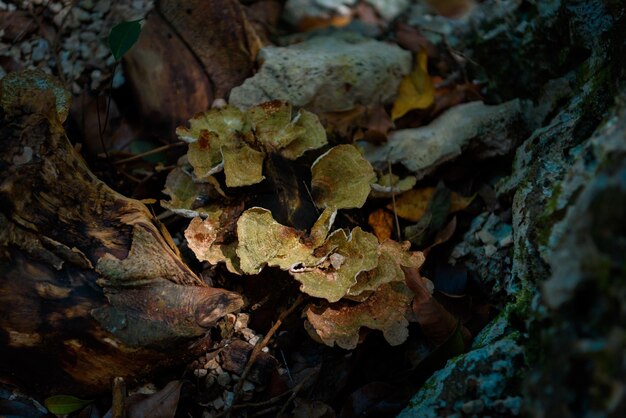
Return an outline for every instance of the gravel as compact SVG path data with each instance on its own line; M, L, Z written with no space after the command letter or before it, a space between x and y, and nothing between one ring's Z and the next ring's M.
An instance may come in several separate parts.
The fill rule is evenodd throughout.
M81 94L83 90L96 91L108 88L115 62L108 48L108 36L112 27L123 21L143 19L153 7L153 0L36 0L4 1L0 0L0 78L9 72L22 69L39 69L47 73L59 76L75 94ZM121 66L117 66L113 85L118 86L124 82ZM11 24L21 29L19 31L4 29ZM18 23L24 26L23 30Z

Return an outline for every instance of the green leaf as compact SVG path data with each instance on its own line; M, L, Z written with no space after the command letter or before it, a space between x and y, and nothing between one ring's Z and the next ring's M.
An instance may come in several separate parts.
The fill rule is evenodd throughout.
M57 395L45 399L44 403L49 412L58 415L63 415L71 413L77 411L81 409L87 405L93 402L93 400L85 400L77 398L73 396L67 395Z
M119 61L124 54L129 51L138 40L141 30L140 20L123 22L113 27L109 35L109 47L115 59Z

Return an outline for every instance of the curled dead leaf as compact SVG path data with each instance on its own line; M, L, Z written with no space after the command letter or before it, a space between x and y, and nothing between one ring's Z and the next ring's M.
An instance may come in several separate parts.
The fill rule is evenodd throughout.
M320 339L327 345L331 346L336 345L345 349L354 349L359 343L361 330L365 328L382 331L385 338L390 345L398 345L404 342L408 336L408 322L404 315L412 296L411 292L404 283L396 282L382 285L364 302L357 304L342 301L332 304L323 303L319 308L311 305L304 310L308 323L306 330L316 339Z
M374 171L370 164L353 145L338 145L319 157L311 167L312 177L312 188L316 204L320 207L331 207L337 209L359 208L363 206L371 190L371 185L376 179Z

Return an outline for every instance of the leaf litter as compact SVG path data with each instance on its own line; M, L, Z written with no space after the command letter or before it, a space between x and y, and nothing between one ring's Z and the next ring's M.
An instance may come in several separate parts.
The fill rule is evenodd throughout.
M515 143L494 144L495 138L477 138L477 132L499 124L511 131L520 121L519 103L508 103L496 108L477 103L456 107L461 102L479 98L474 94L452 96L453 89L478 89L462 79L442 87L443 75L436 67L440 58L431 47L405 48L338 31L335 35L313 35L299 43L267 46L259 51L258 72L230 91L230 104L214 106L197 114L176 130L177 138L188 143L187 153L176 161L166 155L170 162L162 207L191 221L185 228L178 217L167 226L178 228L177 245L189 250L188 260L219 285L244 292L250 281L260 281L269 293L282 273L286 300L279 301L261 291L249 294L250 304L244 310L253 317L267 304L279 312L303 292L306 303L282 332L293 336L289 344L279 330L267 348L281 365L275 367L281 384L262 381L260 395L249 395L243 382L237 388L224 377L221 354L195 365L194 373L205 378L211 403L204 411L216 415L237 405L232 400L241 397L242 407L251 399L295 405L294 416L313 409L325 414L337 407L337 400L327 396L316 404L308 402L295 391L298 383L288 379L295 358L311 369L318 358L305 350L320 350L312 341L356 352L370 340L383 339L390 347L424 343L432 354L439 353L460 334L466 343L468 335L459 319L438 302L431 282L418 274L425 261L425 254L452 239L459 224L453 213L461 216L475 200L475 194L431 186L442 163L474 153L477 160L508 153ZM315 211L306 228L296 227L290 218L282 219L274 209L256 205L268 187L283 187L285 180L275 173L296 173L304 188L297 198L310 203ZM134 406L130 416L156 416L153 409L157 404L165 416L174 416L183 384L171 382L164 389ZM220 332L223 341L246 337L252 346L261 342L248 326L238 327L227 318ZM398 217L408 242L393 242ZM259 328L268 332L275 315L258 321ZM359 72L363 62L386 62L383 67L373 65ZM408 131L396 128L408 122L420 124ZM120 41L117 50L125 52L130 48ZM451 114L431 120L449 107ZM389 56L381 60L379 55L387 48ZM445 127L462 125L456 133ZM386 171L390 164L399 175ZM478 113L484 114L475 121L469 121ZM419 361L429 363L428 354ZM300 27L312 28L298 20ZM315 56L330 55L316 61Z

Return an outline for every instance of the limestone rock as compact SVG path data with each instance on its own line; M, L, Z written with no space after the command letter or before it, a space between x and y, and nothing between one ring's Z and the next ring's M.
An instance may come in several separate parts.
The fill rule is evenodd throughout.
M259 59L263 64L259 72L231 91L230 104L244 109L260 103L277 99L289 101L296 106L303 106L317 112L349 110L360 104L390 103L395 96L400 79L411 70L411 54L394 45L368 39L352 34L345 34L341 36L321 36L287 47L267 47L260 50Z

